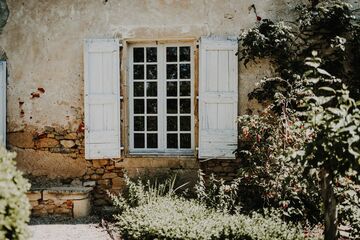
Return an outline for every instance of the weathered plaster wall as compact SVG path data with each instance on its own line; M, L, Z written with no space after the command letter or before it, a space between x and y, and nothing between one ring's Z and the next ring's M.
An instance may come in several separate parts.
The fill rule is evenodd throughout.
M246 0L242 1L234 0L207 0L203 1L195 0L134 0L108 0L105 4L104 0L69 0L49 1L27 0L29 1L12 0L8 1L10 11L10 17L0 40L0 44L5 50L9 59L8 114L8 128L10 132L21 130L28 127L41 128L45 126L58 125L75 130L81 120L83 112L83 39L88 38L118 37L123 38L148 38L199 37L205 35L237 35L241 30L254 25L255 17L253 12L249 13L248 7L254 3L257 7L258 13L262 18L281 16L287 16L288 9L293 5L295 1L276 0ZM247 76L242 83L243 87L251 84L258 74L252 70L254 77ZM31 98L31 93L39 93L39 97ZM246 108L244 99L241 103L241 109ZM45 93L38 92L37 88L43 88ZM240 88L240 95L244 94L244 88ZM242 68L240 73L247 71Z
M282 0L108 0L8 0L10 15L8 22L0 36L0 46L7 52L9 72L7 94L7 111L9 145L19 152L17 160L20 169L37 176L45 175L51 178L80 178L84 180L95 180L101 194L103 189L118 189L121 184L122 170L126 169L134 174L139 169L188 169L195 171L199 166L194 158L184 159L157 158L153 159L126 158L116 162L107 160L101 161L84 161L83 150L83 43L84 38L103 38L107 37L128 38L144 38L151 39L196 37L211 35L230 35L237 36L241 30L253 26L256 21L255 14L248 9L252 4L256 5L258 14L263 18L277 19L290 17L292 7L300 1ZM263 76L271 74L271 68L266 63L259 68L250 64L248 68L240 66L239 109L242 115L249 108L256 109L258 105L247 100L247 95L254 87L256 82ZM72 134L71 139L67 134ZM68 141L64 146L64 140Z

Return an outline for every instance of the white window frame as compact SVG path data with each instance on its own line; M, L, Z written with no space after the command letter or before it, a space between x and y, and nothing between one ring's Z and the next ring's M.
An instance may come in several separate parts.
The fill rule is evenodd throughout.
M129 108L129 116L128 120L129 124L129 130L128 134L129 144L129 154L172 155L179 155L183 156L190 155L194 155L195 151L195 108L195 101L194 97L195 93L195 75L194 52L194 44L189 42L176 42L172 43L135 43L129 44L128 51L128 92L129 100L128 104ZM166 109L166 47L180 47L183 46L190 46L190 59L191 77L190 81L191 89L190 98L191 110L190 114L191 118L191 127L190 131L191 137L191 149L166 149L167 143L166 130L167 118ZM158 149L140 149L134 148L134 113L133 98L134 100L133 91L133 48L137 47L157 47L158 51L157 61L158 71L157 91L158 109ZM180 121L178 121L178 134L180 131ZM178 99L180 99L179 92L179 85L178 88ZM178 140L178 146L180 146L180 137ZM181 80L177 79L178 84ZM182 115L178 113L177 117ZM175 63L179 65L179 62ZM178 103L178 109L180 107ZM146 128L144 132L146 134ZM146 97L144 97L145 101Z

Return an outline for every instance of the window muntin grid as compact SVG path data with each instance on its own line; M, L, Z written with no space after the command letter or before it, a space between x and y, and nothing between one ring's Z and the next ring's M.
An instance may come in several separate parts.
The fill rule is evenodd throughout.
M194 147L194 109L193 99L194 73L192 49L192 45L181 44L177 45L173 44L159 44L155 45L135 45L130 48L130 62L129 66L130 86L130 153L187 153L192 154Z

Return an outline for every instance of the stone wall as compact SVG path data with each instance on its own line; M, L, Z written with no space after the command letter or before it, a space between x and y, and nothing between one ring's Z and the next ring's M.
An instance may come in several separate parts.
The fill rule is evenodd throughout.
M217 178L221 178L225 180L226 181L230 181L234 179L237 175L238 169L239 169L240 159L228 160L230 159L211 159L213 160L204 161L200 161L200 167L203 172L204 172L205 176L209 176L213 173Z
M4 50L8 58L7 115L8 147L18 153L17 160L18 167L27 174L52 179L69 179L83 185L94 187L94 204L100 205L109 203L104 191L119 191L123 185L123 171L127 171L129 175L134 176L140 172L173 171L184 171L188 179L194 179L199 168L198 160L194 157L162 156L154 157L125 155L119 159L85 161L84 156L84 140L83 125L84 107L83 40L87 38L152 39L171 39L188 38L197 39L202 36L217 35L227 35L238 36L241 30L256 25L256 17L249 7L254 3L261 18L291 18L291 9L302 0L293 1L281 0L212 0L199 1L195 0L110 0L106 1L100 0L76 1L69 0L49 1L30 0L26 1L8 0L10 15L7 24L4 28L0 38L0 51ZM250 108L254 114L260 106L255 102L248 102L247 95L261 78L272 73L268 62L263 62L260 67L239 65L239 114L246 113ZM212 160L199 165L208 173L215 171L219 176L230 179L238 162ZM126 67L126 58L123 63Z

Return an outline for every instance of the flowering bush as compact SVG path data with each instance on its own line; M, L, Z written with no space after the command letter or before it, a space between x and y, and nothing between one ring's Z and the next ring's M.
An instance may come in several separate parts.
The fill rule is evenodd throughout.
M15 154L9 152L4 148L0 146L0 239L17 240L27 239L28 235L27 222L29 221L30 207L29 202L25 194L31 185L23 178L20 172L16 169L14 160Z

